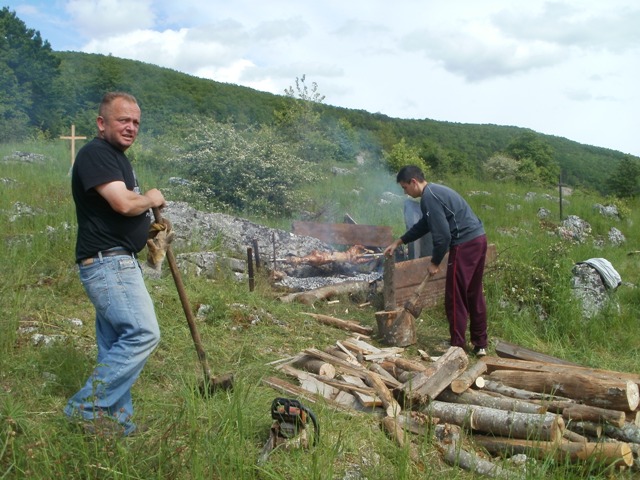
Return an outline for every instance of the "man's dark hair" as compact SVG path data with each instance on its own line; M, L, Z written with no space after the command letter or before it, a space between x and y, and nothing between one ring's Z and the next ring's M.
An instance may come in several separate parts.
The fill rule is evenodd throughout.
M408 165L410 166L405 166L400 169L397 175L396 180L397 183L403 182L404 183L410 183L413 178L420 182L426 181L422 170L418 167L413 165Z
M99 115L103 117L106 115L108 108L114 100L118 98L122 98L132 103L137 104L137 100L133 95L123 92L114 91L116 92L107 92L103 97L99 107Z

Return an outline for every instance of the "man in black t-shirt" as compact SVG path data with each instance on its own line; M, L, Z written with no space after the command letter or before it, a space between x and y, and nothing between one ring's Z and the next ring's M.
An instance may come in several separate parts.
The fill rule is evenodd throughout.
M72 171L72 192L76 208L78 227L75 255L81 281L96 311L97 366L83 387L67 403L64 414L73 419L80 419L86 431L130 435L138 429L132 420L133 408L130 390L160 338L160 333L152 301L146 288L136 256L145 246L152 216L149 209L165 207L165 199L159 190L153 189L141 194L132 166L124 153L135 141L139 129L141 113L135 97L121 92L110 92L103 97L97 119L98 135L78 152Z

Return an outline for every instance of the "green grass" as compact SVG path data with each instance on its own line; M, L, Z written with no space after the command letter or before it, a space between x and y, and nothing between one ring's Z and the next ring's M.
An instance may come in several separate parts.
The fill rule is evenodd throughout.
M94 363L93 309L82 289L73 264L75 217L69 186L67 145L55 142L0 146L0 159L16 150L41 153L47 157L43 164L0 163L0 178L13 179L0 189L0 268L0 453L0 478L253 479L307 479L360 478L376 479L473 478L462 470L443 465L429 437L416 440L423 463L418 465L384 436L375 419L365 414L350 416L323 405L310 405L322 425L322 444L310 451L275 452L262 468L255 464L270 429L269 406L278 393L260 383L262 378L276 374L266 363L291 355L309 347L323 348L344 337L343 332L321 325L302 313L311 307L279 303L266 278L259 275L255 292L224 276L214 279L184 278L191 306L203 304L213 307L198 324L213 373L236 372L236 389L203 399L194 389L203 377L174 284L170 276L148 281L161 326L162 340L133 389L137 420L153 427L144 436L127 439L92 438L71 429L61 412L66 401L83 383ZM627 256L628 251L638 250L638 207L629 203L629 216L619 222L602 219L591 206L606 201L591 194L576 192L564 208L564 215L578 215L591 223L595 235L605 235L613 224L625 234L628 242L622 247L565 244L548 232L558 223L558 204L547 200L524 201L528 188L456 178L435 181L447 184L466 196L485 223L490 241L497 245L498 261L488 269L485 280L491 340L502 339L590 366L637 372L640 366L640 292L632 286L621 286L613 296L621 308L610 308L592 320L583 320L568 288L572 264L593 257L607 257L629 284L637 285L639 256ZM320 220L340 222L346 212L362 224L391 225L397 235L403 232L401 197L388 204L379 202L384 191L402 194L391 175L366 170L362 175L333 177L315 185L310 193ZM447 324L442 306L423 312L418 324L418 345L407 352L414 356L417 347L436 353L447 336ZM557 465L545 460L536 463L527 478L609 478L614 472L587 465ZM375 326L373 307L362 307L346 298L336 305L317 304L315 311ZM34 326L40 334L64 336L64 340L49 347L32 344L31 335L18 329ZM37 214L12 219L16 202L32 207ZM153 171L143 170L140 179L146 188L160 181ZM542 224L535 215L541 205L553 212L554 217ZM289 229L291 219L268 219ZM72 326L70 319L82 319L82 327ZM557 191L531 190L556 196ZM474 195L470 192L491 192L487 195Z

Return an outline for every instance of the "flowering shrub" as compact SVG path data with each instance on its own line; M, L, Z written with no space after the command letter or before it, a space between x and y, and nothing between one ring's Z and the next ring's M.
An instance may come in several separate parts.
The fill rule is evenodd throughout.
M262 215L289 216L306 200L299 187L320 178L314 166L294 155L286 144L282 143L270 128L240 130L229 124L208 122L199 124L194 133L187 138L187 146L175 161L181 174L191 182L188 188L188 200L194 200L218 208Z

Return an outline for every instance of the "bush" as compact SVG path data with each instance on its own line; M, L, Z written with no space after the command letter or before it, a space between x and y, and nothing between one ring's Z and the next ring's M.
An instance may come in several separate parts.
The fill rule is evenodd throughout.
M256 130L249 129L241 131L230 125L208 121L197 126L195 132L187 140L186 150L175 160L178 169L191 183L190 187L191 193L201 197L201 202L220 208L261 215L265 214L289 216L305 199L300 187L317 179L318 175L312 164L303 160L291 153L288 146L280 142L273 131L266 127Z

